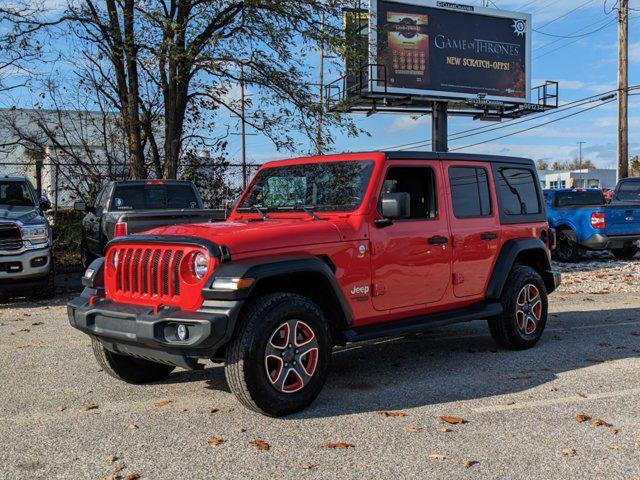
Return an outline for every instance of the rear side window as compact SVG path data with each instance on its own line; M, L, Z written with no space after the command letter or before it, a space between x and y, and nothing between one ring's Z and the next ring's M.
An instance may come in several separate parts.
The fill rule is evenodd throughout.
M488 216L492 215L487 171L483 168L469 167L449 167L449 176L454 214L456 218L470 218Z
M199 203L193 188L189 185L121 185L116 187L113 194L112 209L118 211L141 210L178 209L195 209L199 207Z
M624 182L621 182L616 193L616 199L620 201L627 202L636 202L640 201L640 182L634 181L628 181Z
M499 168L496 180L496 185L503 213L508 216L533 215L541 213L541 207L536 186L536 180L532 171L524 168Z

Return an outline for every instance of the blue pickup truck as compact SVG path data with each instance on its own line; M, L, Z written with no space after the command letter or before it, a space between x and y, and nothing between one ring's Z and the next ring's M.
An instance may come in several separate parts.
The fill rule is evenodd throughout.
M585 250L609 250L617 259L632 259L639 250L638 245L640 238L640 203L615 202L608 204L600 190L594 189L578 190L568 189L545 190L544 194L549 225L557 231L557 247L554 252L556 259L562 262L574 262L580 259Z

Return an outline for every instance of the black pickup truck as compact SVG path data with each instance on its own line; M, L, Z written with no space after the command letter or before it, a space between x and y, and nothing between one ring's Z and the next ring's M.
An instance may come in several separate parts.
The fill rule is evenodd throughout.
M90 206L83 202L75 202L74 210L87 213L82 223L82 232L81 253L82 263L85 268L97 257L103 256L106 244L115 237L140 233L157 227L176 224L201 223L224 220L226 211L205 209L202 200L193 183L188 181L168 180L141 180L131 181L108 182L99 192L94 205Z

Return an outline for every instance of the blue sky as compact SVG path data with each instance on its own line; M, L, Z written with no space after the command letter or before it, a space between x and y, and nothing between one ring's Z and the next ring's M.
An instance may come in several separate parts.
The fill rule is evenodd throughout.
M612 21L609 25L596 33L581 39L560 39L533 32L533 87L547 80L560 81L560 102L565 103L617 88L617 21ZM525 156L536 159L567 160L578 155L578 141L588 142L583 146L583 158L588 158L601 167L616 168L617 120L617 101L574 117L509 138L462 150L462 152ZM530 12L533 16L533 28L553 35L568 35L583 28L579 33L591 32L615 18L617 11L606 14L604 0L538 0L533 2L526 0L495 0L494 4L502 9ZM362 115L353 116L360 126L372 135L355 139L338 136L336 151L356 151L378 149L411 142L429 140L431 128L429 117L412 118L408 115L379 115L367 118ZM630 22L630 85L640 84L640 12L632 11ZM286 156L274 150L265 139L259 136L250 136L248 140L249 158L257 163ZM630 155L640 154L640 96L631 96L630 101ZM540 120L486 134L451 142L450 147L455 148L487 139L542 122ZM467 118L451 118L450 133L487 125ZM230 153L239 152L239 139L232 139ZM630 0L631 9L640 8L640 0ZM470 0L462 3L479 5L481 0ZM607 9L611 9L616 0L608 0ZM549 120L564 114L548 116ZM565 14L578 7L573 13Z

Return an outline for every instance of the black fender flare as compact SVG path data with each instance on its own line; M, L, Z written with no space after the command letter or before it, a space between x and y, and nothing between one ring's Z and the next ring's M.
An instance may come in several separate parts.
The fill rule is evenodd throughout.
M506 284L509 275L519 255L523 253L531 254L535 255L536 260L540 263L540 274L543 278L549 294L556 288L548 251L546 244L539 239L535 238L511 239L503 245L497 259L487 288L486 295L487 300L498 301Z
M353 316L349 305L338 283L331 266L321 258L311 255L277 255L237 261L221 264L214 272L203 288L202 297L208 300L237 300L249 298L254 290L259 286L261 281L275 277L305 273L311 273L320 275L324 278L334 294L347 325L353 324ZM211 288L216 278L251 278L255 281L248 287L235 291L222 291Z

